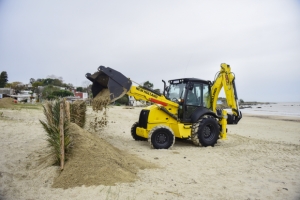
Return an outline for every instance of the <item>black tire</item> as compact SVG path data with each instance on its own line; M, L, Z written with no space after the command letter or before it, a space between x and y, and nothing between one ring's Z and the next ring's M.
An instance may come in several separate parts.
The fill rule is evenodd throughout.
M216 144L220 134L220 129L219 125L217 121L214 117L209 116L205 116L199 120L198 121L198 122L193 124L192 129L192 140L195 145L199 146L200 144L205 147L209 146L213 146L212 147Z
M138 126L139 122L135 122L132 126L131 129L131 134L134 140L139 141L146 141L147 139L148 138L144 138L142 137L137 135L136 133L136 129Z
M149 133L148 140L152 148L159 149L168 149L172 147L174 145L175 141L175 137L173 132L169 127L161 125L162 126L157 126L152 129Z

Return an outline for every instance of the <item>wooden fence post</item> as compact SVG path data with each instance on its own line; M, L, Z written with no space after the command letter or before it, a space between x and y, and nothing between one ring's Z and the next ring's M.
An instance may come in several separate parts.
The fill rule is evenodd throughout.
M68 122L70 122L70 102L66 101L66 111Z
M64 104L62 103L60 103L60 119L59 123L60 133L60 140L61 156L60 164L61 166L61 170L65 169L64 168L64 161L65 157L64 146Z

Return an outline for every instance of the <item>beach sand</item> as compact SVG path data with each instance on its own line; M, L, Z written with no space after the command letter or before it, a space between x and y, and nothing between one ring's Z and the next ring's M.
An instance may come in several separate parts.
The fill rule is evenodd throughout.
M97 185L72 187L67 189L51 187L54 181L59 174L59 167L50 165L42 159L47 146L46 135L39 121L44 119L42 109L0 109L0 199L123 199L218 199L300 199L300 118L244 115L238 125L228 125L228 140L219 140L215 147L195 147L191 141L176 141L172 149L164 150L151 149L148 141L134 141L131 136L130 129L133 123L138 121L139 113L142 108L125 109L127 107L115 106L107 109L108 121L108 126L92 134L103 139L121 151L135 156L158 167L141 169L137 173L136 181L117 183L113 185ZM92 112L91 108L88 108L87 124L100 114Z

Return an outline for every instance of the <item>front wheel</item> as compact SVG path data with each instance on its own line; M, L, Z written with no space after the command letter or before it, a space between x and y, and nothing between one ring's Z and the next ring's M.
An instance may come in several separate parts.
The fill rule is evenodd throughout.
M175 142L175 137L173 132L169 127L161 125L162 126L157 126L152 129L149 133L148 140L151 146L152 147L156 149L167 149L171 147L172 147Z
M220 131L219 125L216 119L210 116L204 116L206 117L202 118L197 122L193 124L192 129L192 140L195 145L199 146L200 144L205 147L208 146L213 146L216 144L218 139L219 139Z

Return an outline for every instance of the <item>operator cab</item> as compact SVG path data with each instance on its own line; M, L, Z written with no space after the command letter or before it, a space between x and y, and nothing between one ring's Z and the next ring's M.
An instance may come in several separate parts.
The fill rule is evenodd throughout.
M194 112L194 111L205 108L210 109L211 107L211 97L210 93L211 83L212 82L194 78L185 78L183 79L177 79L169 81L169 85L166 89L166 98L179 104L178 118L182 121L186 121L188 122Z

